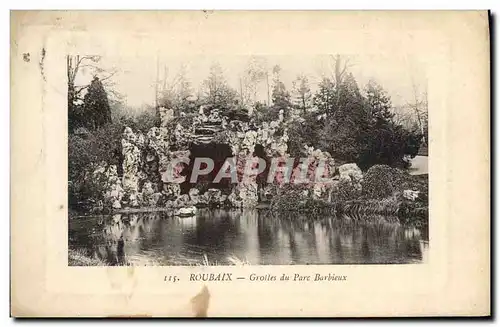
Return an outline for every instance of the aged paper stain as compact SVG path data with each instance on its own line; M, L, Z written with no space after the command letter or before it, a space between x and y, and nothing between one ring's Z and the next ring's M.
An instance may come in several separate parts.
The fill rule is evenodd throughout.
M212 10L203 10L203 12L205 15L205 19L208 19L209 16L215 12Z
M207 287L203 286L202 290L195 296L190 301L192 306L193 312L195 317L207 317L207 313L209 304L210 294Z
M46 79L44 67L44 63L46 52L45 48L42 48L41 53L41 58L39 64L40 69L41 73L42 76L44 81L46 81Z

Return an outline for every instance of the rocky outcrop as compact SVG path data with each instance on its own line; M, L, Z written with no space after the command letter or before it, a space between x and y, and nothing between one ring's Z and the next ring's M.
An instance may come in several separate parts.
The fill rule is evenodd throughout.
M349 183L355 190L361 191L362 188L363 174L360 168L354 163L348 163L350 164L345 164L338 167L339 174L341 182Z
M131 206L135 207L139 205L137 197L139 190L139 168L141 156L141 152L136 144L137 138L130 127L126 127L123 133L122 138L123 171L123 187L125 194L125 201Z
M263 123L257 127L251 122L236 120L229 121L216 107L209 111L202 107L198 114L182 114L176 118L172 109L159 107L160 125L150 129L146 134L134 133L130 127L125 128L122 137L123 175L121 181L117 176L116 167L105 193L105 204L114 208L143 206L148 207L160 206L175 207L198 205L230 205L235 207L248 208L255 207L259 201L259 193L263 199L280 193L277 189L282 188L285 183L283 174L279 174L272 185L267 185L265 190L261 190L255 173L250 174L245 168L249 162L255 166L257 145L261 146L267 159L280 158L284 162L289 159L288 148L288 131L281 111L277 120ZM181 194L180 182L185 178L180 174L188 163L190 154L189 148L193 144L206 144L212 142L218 142L229 145L232 155L237 159L237 172L239 183L231 184L231 189L226 197L220 190L210 189L202 194L195 187L186 194ZM305 147L305 154L310 160L307 177L309 189L308 196L318 199L326 199L341 180L357 189L362 178L361 170L355 165L343 165L339 170L340 174L336 181L321 183L315 181L315 172L320 163L326 163L326 171L324 175L328 176L335 171L334 161L330 154L316 149Z
M152 207L156 207L162 195L160 192L155 192L155 191L151 182L148 181L143 185L141 195L142 205L145 206Z
M173 120L174 118L174 113L173 109L169 109L165 107L159 107L158 110L160 118L160 127L167 127L169 122Z
M192 205L197 205L200 203L200 199L199 190L195 188L193 188L189 190L189 195L190 201Z
M107 183L104 198L105 205L110 205L114 209L121 209L121 202L124 195L124 190L123 190L121 181L117 173L117 169L115 165L112 165L108 167L106 174Z

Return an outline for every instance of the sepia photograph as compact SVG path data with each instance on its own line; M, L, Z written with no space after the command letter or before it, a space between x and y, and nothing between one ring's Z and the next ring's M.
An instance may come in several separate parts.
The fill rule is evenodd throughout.
M11 191L11 316L18 317L409 317L490 316L490 261L490 17L488 11L241 11L219 10L81 11L11 11Z
M428 125L427 82L425 71L415 57L392 58L382 55L346 54L292 55L272 56L256 55L169 56L166 52L147 57L109 57L97 55L67 55L66 60L68 83L68 265L73 266L103 266L124 265L145 266L364 264L425 264L429 246L428 181Z

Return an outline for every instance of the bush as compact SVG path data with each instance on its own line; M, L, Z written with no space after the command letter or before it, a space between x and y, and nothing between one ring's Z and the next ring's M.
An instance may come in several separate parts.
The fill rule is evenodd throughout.
M313 112L308 112L303 114L302 115L302 119L293 121L288 125L288 133L289 139L288 144L288 150L291 156L297 158L303 155L302 151L303 151L305 145L317 148L319 147L319 132L323 125L323 121L318 119L318 114Z
M362 184L362 190L363 194L370 198L376 199L380 199L388 197L398 190L399 186L399 183L401 183L401 172L397 169L392 168L386 165L375 165L369 169L365 174Z
M70 181L77 180L92 163L99 163L103 161L111 165L112 164L119 166L121 165L121 135L123 130L123 126L113 123L105 126L92 133L84 135L69 135L68 142L68 154L69 172L68 177Z
M392 196L397 193L401 193L405 190L409 189L413 190L420 191L418 199L423 202L427 202L428 194L428 185L426 176L413 176L400 169L390 167L386 165L376 165L372 167L365 173L362 184L362 192L365 197L372 199L382 199Z
M282 188L278 189L278 191L276 195L272 197L270 205L272 209L284 211L297 210L304 207L308 198L308 196L304 194L304 191L308 189L301 185L285 184Z
M340 179L337 185L337 188L333 190L332 195L332 202L336 203L338 202L356 199L360 197L361 193L354 183L343 179Z
M153 127L160 125L160 120L155 108L151 107L146 108L138 112L123 109L123 110L115 109L113 120L113 124L119 126L123 129L125 127L129 127L135 132L140 131L145 134Z
M98 165L104 162L109 165L116 165L118 169L118 173L120 176L122 171L121 142L121 136L123 128L121 125L112 123L100 128L92 133L80 135L70 134L68 138L68 182L69 204L73 206L87 205L97 199L96 196L102 193L100 189L96 189L97 181L94 181L91 175Z

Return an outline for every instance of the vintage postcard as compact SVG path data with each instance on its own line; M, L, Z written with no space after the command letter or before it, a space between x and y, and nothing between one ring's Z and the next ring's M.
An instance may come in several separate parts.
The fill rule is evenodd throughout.
M472 11L409 12L260 11L15 11L11 13L12 213L11 314L16 317L305 317L490 316L489 107L490 88L489 21L488 12Z

